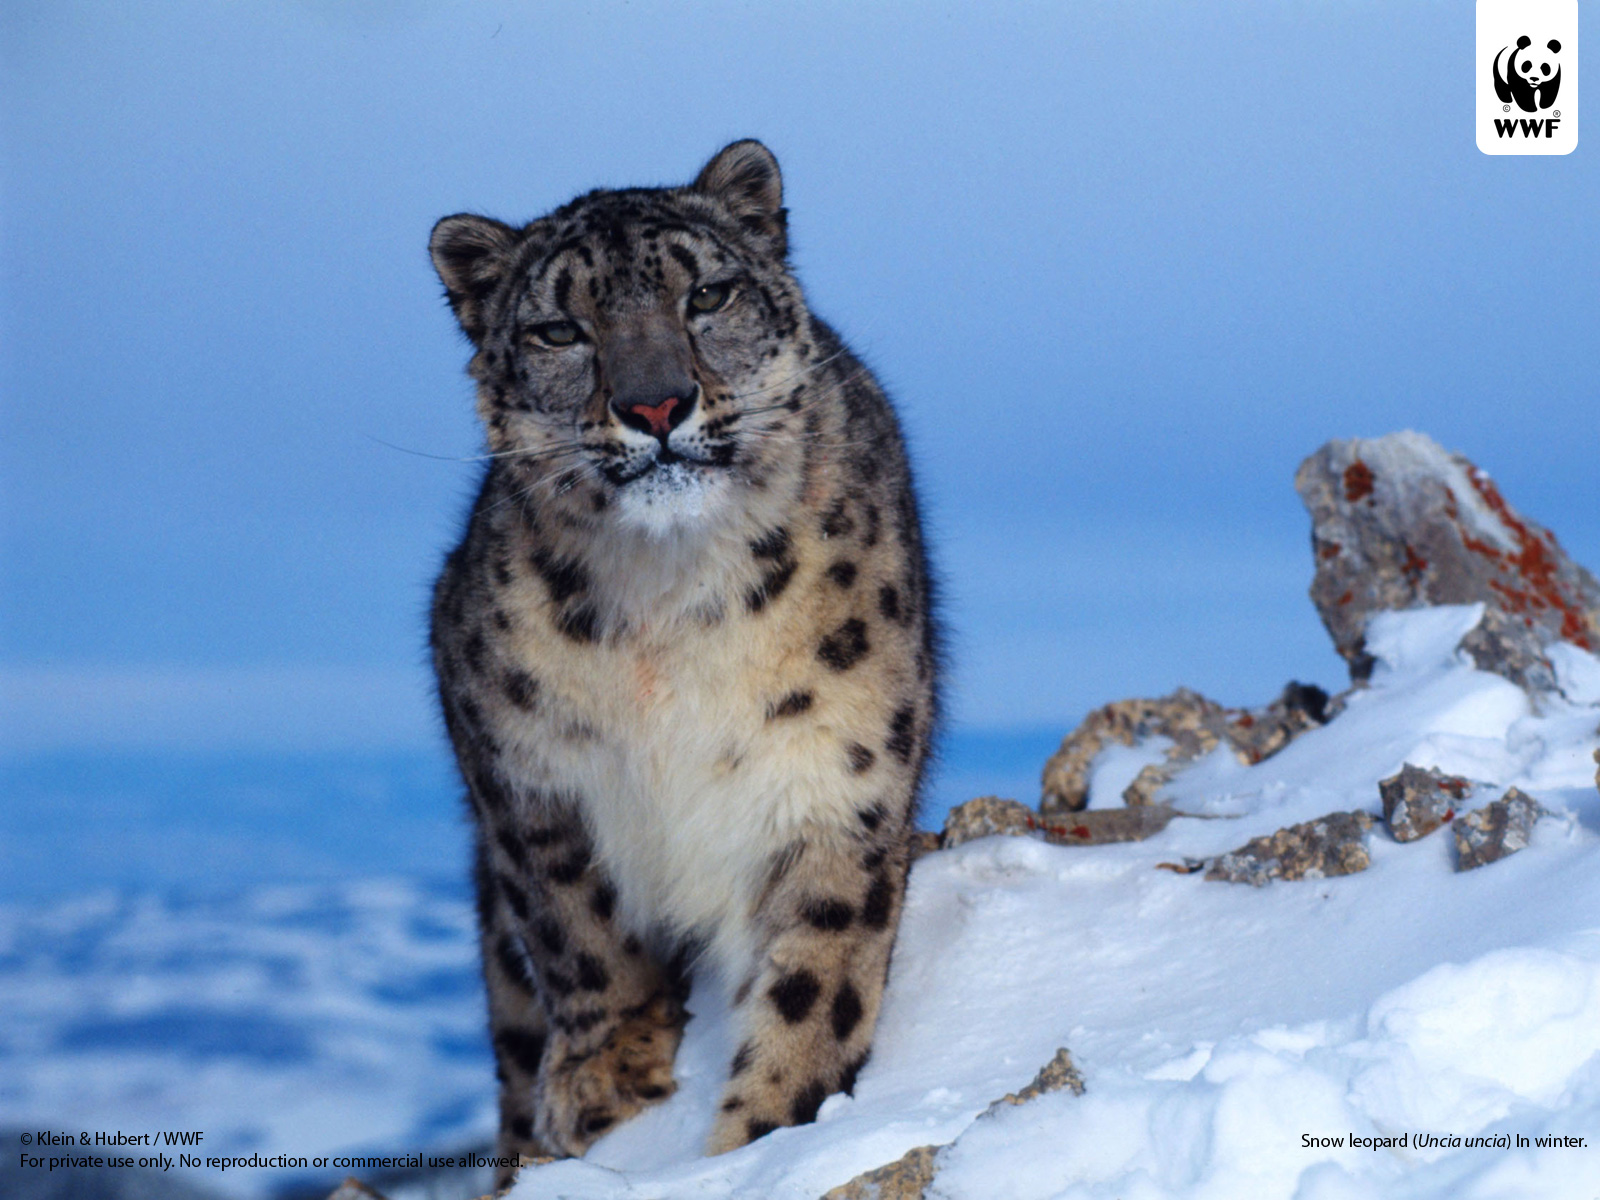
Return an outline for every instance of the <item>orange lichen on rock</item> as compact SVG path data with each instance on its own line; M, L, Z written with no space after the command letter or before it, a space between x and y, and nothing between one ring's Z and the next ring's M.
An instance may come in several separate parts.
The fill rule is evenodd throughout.
M1348 466L1343 475L1346 502L1354 504L1371 495L1374 491L1375 477L1369 466L1364 461L1357 459Z
M1561 560L1559 546L1553 533L1546 531L1536 532L1510 508L1491 479L1476 467L1470 467L1467 474L1476 492L1516 540L1519 550L1496 555L1500 562L1520 577L1527 587L1520 589L1490 581L1513 607L1512 612L1521 612L1530 607L1537 609L1550 608L1561 614L1560 638L1591 652L1597 648L1589 635L1589 619L1576 597L1568 595L1560 580Z

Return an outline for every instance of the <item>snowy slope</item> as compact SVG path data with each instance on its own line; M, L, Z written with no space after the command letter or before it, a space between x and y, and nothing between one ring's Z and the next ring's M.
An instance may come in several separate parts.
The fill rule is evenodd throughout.
M1453 648L1479 612L1471 607L1381 615L1368 639L1382 666L1337 719L1253 768L1221 755L1196 763L1171 788L1179 808L1215 819L1177 821L1146 843L1077 848L995 837L929 856L916 864L874 1055L851 1097L831 1097L814 1125L781 1131L717 1160L698 1157L730 1048L724 1011L706 988L695 993L675 1097L608 1136L585 1158L524 1170L514 1197L815 1196L920 1144L949 1143L931 1194L944 1197L1471 1197L1583 1197L1600 1192L1600 795L1594 784L1599 662L1575 649L1559 655L1566 694L1532 703L1508 682L1475 670ZM1404 846L1374 831L1371 868L1358 876L1249 888L1156 869L1158 863L1215 854L1286 825L1343 809L1379 810L1377 782L1407 761L1525 790L1552 811L1522 854L1458 875L1447 831ZM1089 1087L1081 1099L1063 1091L977 1121L989 1102L1021 1086L1063 1045L1071 1049ZM1554 1133L1586 1138L1583 1148L1537 1147L1530 1140ZM1352 1146L1349 1139L1404 1136L1407 1148ZM1416 1148L1418 1133L1463 1138L1459 1146ZM1342 1139L1343 1145L1305 1145L1305 1137Z

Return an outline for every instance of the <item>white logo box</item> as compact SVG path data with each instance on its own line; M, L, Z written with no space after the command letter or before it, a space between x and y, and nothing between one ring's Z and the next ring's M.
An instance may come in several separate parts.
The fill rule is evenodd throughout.
M1577 147L1579 118L1578 59L1578 0L1476 0L1476 138L1479 149L1486 154L1569 154Z

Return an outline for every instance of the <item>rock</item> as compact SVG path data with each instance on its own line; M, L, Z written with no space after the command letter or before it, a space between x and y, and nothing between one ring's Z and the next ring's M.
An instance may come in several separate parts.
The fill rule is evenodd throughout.
M927 1187L931 1184L936 1170L935 1158L942 1146L924 1145L912 1149L894 1163L865 1172L825 1193L821 1200L921 1200Z
M1425 435L1404 431L1373 440L1331 441L1300 465L1295 486L1312 517L1316 571L1310 594L1354 681L1368 679L1374 664L1364 645L1364 628L1372 613L1434 605L1485 603L1485 617L1461 644L1477 665L1531 690L1553 689L1557 681L1543 647L1561 639L1593 652L1600 646L1600 581L1565 555L1552 533L1511 509L1489 477L1462 456L1449 454Z
M1475 869L1526 848L1537 820L1544 810L1538 803L1518 789L1510 788L1503 797L1454 821L1451 828L1456 842L1458 871Z
M1153 804L1125 808L1087 810L1076 813L1056 814L1054 820L1042 816L1036 819L1037 829L1046 841L1060 845L1095 845L1143 840L1162 831L1173 818L1182 814L1167 804Z
M895 1162L863 1173L825 1193L821 1200L921 1200L936 1174L938 1153L945 1147L937 1145L925 1145L914 1148ZM978 1119L990 1118L1003 1106L1022 1105L1046 1093L1067 1089L1079 1096L1084 1095L1085 1085L1067 1050L1061 1047L1028 1085L1016 1093L1011 1093L992 1103Z
M1158 699L1134 699L1110 703L1090 714L1064 741L1047 762L1043 771L1041 809L1042 813L1082 811L1088 802L1090 772L1095 758L1103 748L1114 742L1131 747L1150 737L1163 736L1174 741L1168 757L1182 756L1184 762L1208 752L1223 740L1227 714L1221 705L1182 687L1169 696Z
M1059 1048L1051 1061L1042 1068L1030 1083L1016 1093L1010 1093L990 1105L985 1113L993 1114L999 1107L1021 1105L1041 1095L1065 1089L1070 1089L1075 1096L1082 1096L1085 1091L1085 1084L1066 1048Z
M1283 829L1267 837L1254 838L1239 849L1219 856L1209 867L1204 878L1262 886L1272 880L1318 879L1364 871L1371 863L1363 841L1373 822L1371 815L1358 811L1333 813L1319 819Z
M1161 831L1175 817L1183 814L1165 804L1058 814L1053 819L1041 816L1018 801L989 796L976 798L952 809L934 848L951 848L985 836L1035 836L1053 844L1084 846L1143 840ZM913 857L920 856L914 845Z
M926 854L942 849L942 840L941 835L929 831L919 830L912 833L910 840L910 861L914 863Z
M1380 781L1379 787L1385 820L1394 839L1403 842L1414 841L1434 831L1453 819L1456 811L1472 791L1472 784L1464 778L1445 775L1435 768L1423 769L1407 763L1397 775Z
M1035 830L1035 819L1031 809L1018 801L985 795L966 802L952 809L947 816L941 841L943 848L950 848L979 838L996 835L1013 836L1026 836Z
M1226 742L1242 764L1253 764L1275 753L1300 733L1323 723L1332 716L1328 695L1316 686L1290 683L1276 701L1262 709L1230 709L1184 687L1160 699L1132 699L1112 703L1094 711L1065 740L1044 766L1040 811L1046 815L1082 811L1088 803L1090 777L1095 757L1111 742L1131 747L1158 735L1172 741L1164 762L1146 766L1122 794L1128 806L1154 804L1157 794L1182 767Z

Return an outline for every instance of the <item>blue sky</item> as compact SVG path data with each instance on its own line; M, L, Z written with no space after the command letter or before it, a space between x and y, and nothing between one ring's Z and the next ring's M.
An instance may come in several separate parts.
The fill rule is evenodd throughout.
M1563 158L1483 157L1473 144L1473 6L1454 3L766 4L84 3L13 0L0 15L0 562L0 660L6 745L403 745L435 736L421 651L426 590L470 494L475 469L389 448L465 457L479 447L460 341L427 263L425 238L437 216L465 209L526 220L592 186L684 181L727 140L758 135L783 163L797 268L813 305L865 355L897 398L917 459L954 634L953 712L964 726L1050 726L1106 700L1189 684L1233 702L1264 701L1292 675L1338 686L1344 677L1308 601L1308 524L1290 485L1296 464L1326 439L1416 427L1474 458L1590 568L1599 567L1600 181L1592 145Z

